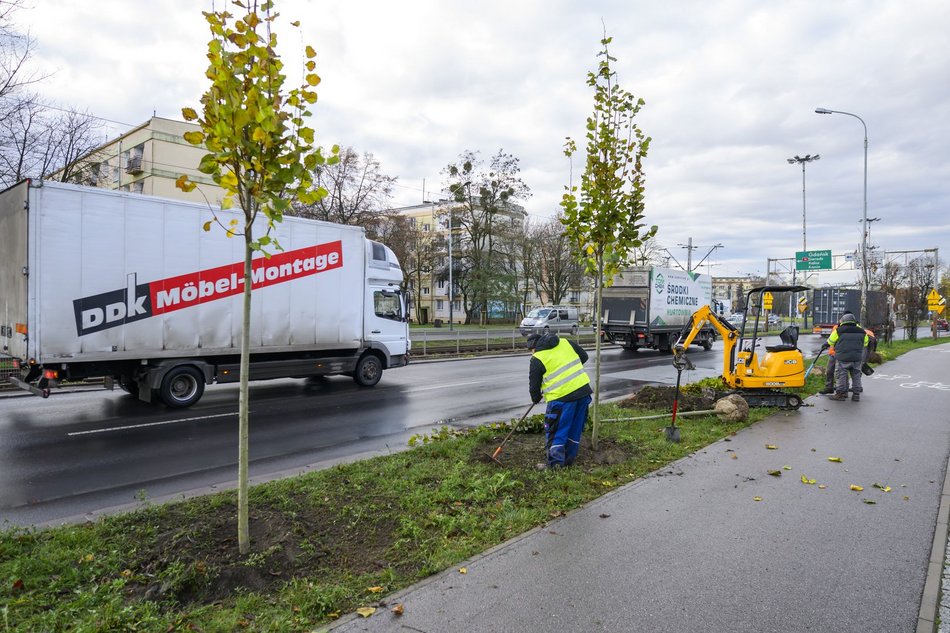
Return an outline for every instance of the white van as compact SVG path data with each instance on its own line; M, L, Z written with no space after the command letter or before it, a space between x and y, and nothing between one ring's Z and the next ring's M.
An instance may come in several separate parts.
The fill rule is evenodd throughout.
M519 328L522 335L527 336L532 333L541 333L548 331L559 333L568 333L575 335L578 330L578 308L569 306L546 306L532 309L522 321Z

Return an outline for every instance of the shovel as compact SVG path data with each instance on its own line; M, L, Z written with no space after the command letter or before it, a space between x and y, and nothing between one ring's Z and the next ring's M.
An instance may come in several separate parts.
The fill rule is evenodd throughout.
M491 459L500 465L502 464L498 459L498 457L501 453L504 446L516 430L527 417L535 405L535 403L532 403L525 412L518 422L512 426L512 427L501 443L490 456Z
M680 394L681 374L684 369L689 370L695 369L695 367L686 355L685 351L677 351L674 353L673 364L677 371L677 378L672 409L672 417L670 426L664 428L665 435L667 440L675 443L679 443L681 439L679 428L675 425L678 407L678 399Z
M806 372L804 376L804 380L807 381L808 377L809 376L817 361L825 350L825 348L821 348L818 355L816 356Z

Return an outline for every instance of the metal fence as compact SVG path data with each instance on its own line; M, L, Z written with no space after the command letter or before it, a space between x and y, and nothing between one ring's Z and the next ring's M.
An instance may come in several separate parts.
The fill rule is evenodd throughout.
M443 355L460 355L468 353L477 353L525 350L526 337L522 335L519 330L491 329L487 330L428 328L426 329L411 329L410 334L413 356L419 357ZM594 342L593 330L589 328L578 330L577 334L559 333L559 336L568 338L581 344Z

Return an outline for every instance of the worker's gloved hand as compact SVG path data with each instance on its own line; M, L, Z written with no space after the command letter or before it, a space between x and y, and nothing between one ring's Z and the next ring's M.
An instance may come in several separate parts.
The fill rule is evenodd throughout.
M826 342L821 346L821 350L826 350L830 348L830 344Z
M536 405L537 404L541 401L542 397L541 399L540 397L536 399L532 398L532 403Z

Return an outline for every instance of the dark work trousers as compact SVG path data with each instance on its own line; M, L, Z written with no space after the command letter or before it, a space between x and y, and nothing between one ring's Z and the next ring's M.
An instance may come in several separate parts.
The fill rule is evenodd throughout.
M548 402L545 417L545 422L547 462L550 468L555 468L572 465L576 459L579 450L580 440L586 421L589 404L592 399L590 395L581 399L572 401L564 401L556 400Z
M835 387L835 375L836 359L835 355L831 354L826 367L825 376L825 391L830 392L834 391Z

